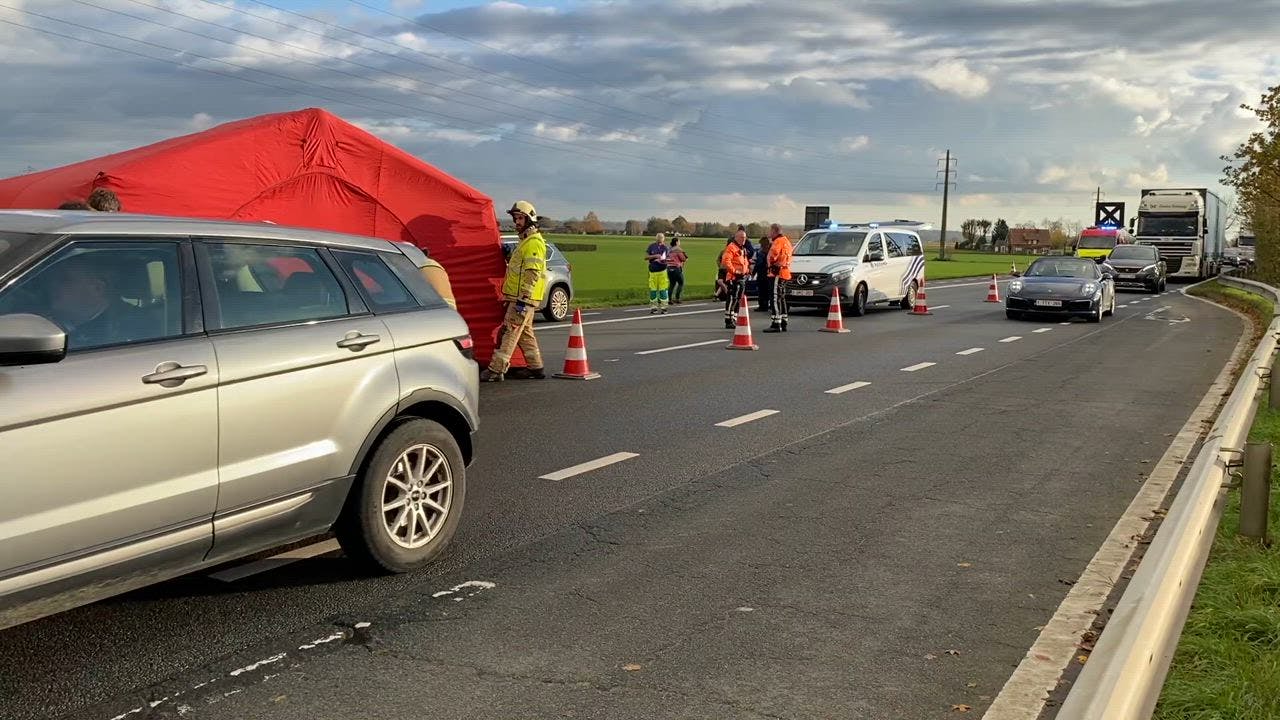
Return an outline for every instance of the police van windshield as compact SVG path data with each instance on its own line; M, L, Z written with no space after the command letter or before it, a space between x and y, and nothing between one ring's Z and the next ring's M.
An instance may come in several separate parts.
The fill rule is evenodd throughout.
M867 232L841 231L822 231L807 233L793 250L793 255L800 256L843 256L850 257L857 256L866 237Z

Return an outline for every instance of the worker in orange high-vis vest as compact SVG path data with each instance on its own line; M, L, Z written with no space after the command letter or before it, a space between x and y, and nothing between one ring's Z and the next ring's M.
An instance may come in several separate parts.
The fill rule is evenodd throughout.
M721 267L725 272L725 282L728 288L725 305L724 318L726 329L734 329L738 306L745 294L745 285L752 266L746 248L747 237L745 230L739 230L733 237L732 241L727 244L721 258Z
M772 295L770 303L771 325L764 331L769 333L786 332L788 328L788 307L786 291L787 283L792 279L791 266L793 251L791 242L787 236L783 234L779 225L775 223L771 225L769 233L770 243L767 259L768 267L768 277L772 279L771 287Z

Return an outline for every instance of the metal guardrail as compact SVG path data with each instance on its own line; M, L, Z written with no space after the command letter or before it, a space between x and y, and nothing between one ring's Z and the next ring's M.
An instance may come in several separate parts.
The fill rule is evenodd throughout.
M1058 720L1148 720L1154 711L1220 520L1230 476L1227 461L1240 454L1253 421L1263 380L1270 368L1280 328L1280 314L1271 323L1248 362L1189 471L1183 485L1089 657L1086 664L1056 716ZM1224 275L1217 278L1225 284L1272 298L1280 308L1280 289L1252 281Z

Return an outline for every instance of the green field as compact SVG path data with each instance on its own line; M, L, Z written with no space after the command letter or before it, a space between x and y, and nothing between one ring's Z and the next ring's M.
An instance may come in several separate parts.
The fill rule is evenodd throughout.
M577 304L585 307L647 302L647 269L643 253L652 239L646 237L550 235L546 238L553 243L595 244L598 248L593 251L565 251L572 265ZM1035 257L1001 255L971 252L953 252L947 262L936 261L937 249L935 245L927 249L927 279L933 280L990 275L994 273L1007 274L1013 260L1021 271ZM685 269L686 282L685 299L708 298L712 295L716 271L715 259L725 243L725 239L685 238L680 243L690 257Z
M1239 491L1231 491L1215 540L1154 717L1160 720L1266 720L1280 717L1280 551L1239 536ZM1275 308L1260 297L1212 283L1190 291L1248 313L1262 323L1269 323ZM1262 404L1250 433L1253 441L1280 443L1280 411L1270 411ZM1273 471L1269 524L1273 541L1280 526L1280 473Z

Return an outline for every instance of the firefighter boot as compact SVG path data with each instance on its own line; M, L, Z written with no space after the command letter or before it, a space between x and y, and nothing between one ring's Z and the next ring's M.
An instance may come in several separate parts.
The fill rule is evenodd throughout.
M480 382L503 382L506 376L502 373L497 373L487 368L480 373Z

